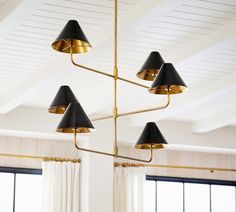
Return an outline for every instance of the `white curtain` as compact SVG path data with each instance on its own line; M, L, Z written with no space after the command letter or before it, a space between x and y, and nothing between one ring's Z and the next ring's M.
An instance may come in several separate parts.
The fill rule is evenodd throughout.
M115 212L143 212L143 203L144 187L146 176L146 172L144 168L127 168L117 167L115 168L114 179L114 200Z
M43 162L43 185L42 208L42 212L79 212L79 191L80 187L79 184L80 178L79 171L80 165L79 163L65 162Z

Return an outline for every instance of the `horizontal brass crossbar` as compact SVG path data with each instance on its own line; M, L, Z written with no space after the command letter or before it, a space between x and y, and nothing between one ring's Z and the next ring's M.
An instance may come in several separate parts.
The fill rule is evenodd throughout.
M123 117L131 115L138 114L142 113L155 111L167 108L169 106L170 102L170 95L168 92L167 97L167 101L165 105L161 106L155 107L144 109L143 109L132 111L122 113L118 113L117 116L118 117ZM89 120L93 121L97 121L109 119L113 118L113 115L107 115L103 116L95 118L92 118Z

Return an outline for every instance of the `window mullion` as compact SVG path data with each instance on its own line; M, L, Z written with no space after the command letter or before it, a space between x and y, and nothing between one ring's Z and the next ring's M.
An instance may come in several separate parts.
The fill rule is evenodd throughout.
M16 173L14 173L14 183L13 190L14 188L13 195L13 212L15 212L15 199L16 185Z
M210 212L212 212L212 185L210 183L209 187L210 191L209 191L210 205Z
M154 182L156 182L155 187L156 187L155 192L156 203L155 206L155 211L157 212L157 181Z
M183 183L183 212L185 212L185 183Z

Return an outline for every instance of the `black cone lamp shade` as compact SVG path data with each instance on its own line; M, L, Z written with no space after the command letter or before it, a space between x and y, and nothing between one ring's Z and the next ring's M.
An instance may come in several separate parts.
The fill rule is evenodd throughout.
M58 51L66 53L70 53L70 46L72 46L72 53L83 53L88 52L91 48L91 46L85 35L82 30L80 26L76 20L69 20L68 22L62 31L57 38L52 44L52 48Z
M186 84L184 82L179 75L174 67L171 63L164 63L161 68L159 74L158 72L157 76L149 90L150 93L159 94L167 94L169 89L169 94L174 94L183 93L187 88Z
M65 111L69 104L73 102L78 102L78 101L71 90L69 86L63 85L65 86L61 86L56 95L48 110L48 112L53 113L60 114L64 114Z
M150 149L151 147L154 149L159 149L163 148L167 146L167 143L165 139L158 128L154 122L148 122L145 127L142 133L135 146L136 149Z
M151 52L149 56L140 70L137 74L137 77L141 79L146 80L153 81L158 73L161 67L164 62L164 61L159 52Z
M82 107L81 107L80 103L71 103L68 107L62 119L57 128L57 132L68 133L75 133L73 132L82 133L86 133L90 132L94 130L94 128L92 124L86 114Z

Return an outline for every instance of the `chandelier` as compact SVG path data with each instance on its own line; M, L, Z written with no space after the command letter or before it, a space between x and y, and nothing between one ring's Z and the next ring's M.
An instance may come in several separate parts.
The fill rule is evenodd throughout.
M181 78L174 67L171 63L165 63L159 52L151 52L149 56L140 70L137 74L138 78L149 81L153 81L150 87L122 77L118 73L117 50L117 33L118 5L118 0L114 0L114 61L113 74L108 73L79 64L74 59L74 54L86 53L91 49L91 45L86 37L79 24L76 20L69 20L64 28L57 38L52 44L52 48L57 51L70 54L70 59L73 65L88 71L94 72L105 77L111 78L114 82L114 99L113 114L100 117L90 120L72 91L69 86L61 86L48 110L51 113L64 114L62 119L57 128L57 132L74 134L74 144L76 149L83 151L115 157L143 162L151 162L153 158L153 150L163 148L167 146L167 142L154 122L148 122L134 148L149 150L150 152L150 158L146 160L120 155L118 149L118 143L117 120L118 118L131 115L164 109L168 107L170 102L170 95L182 93L186 90L187 86ZM120 80L135 86L142 87L152 94L163 95L167 96L167 101L165 105L161 106L139 110L120 113L117 106L117 81ZM106 120L104 119L113 119L114 123L114 153L104 152L79 146L77 142L77 133L89 133L95 130L91 122L92 121Z

